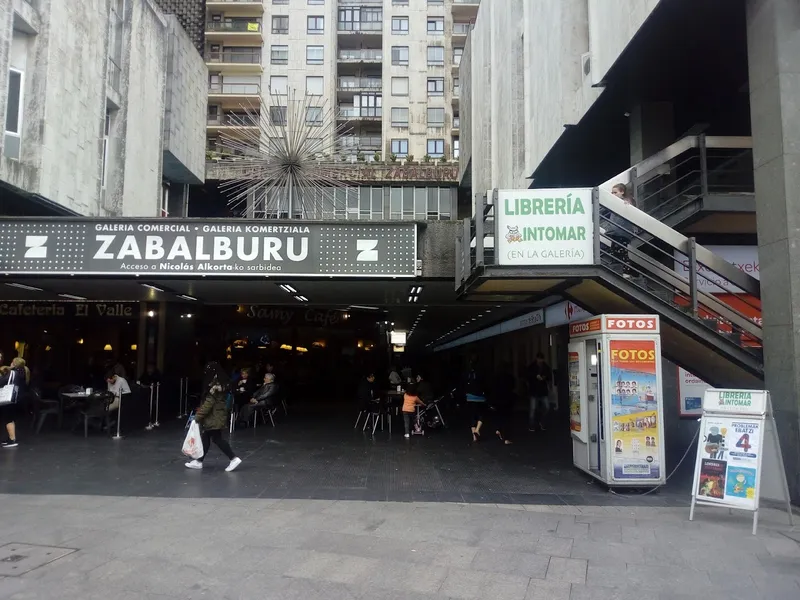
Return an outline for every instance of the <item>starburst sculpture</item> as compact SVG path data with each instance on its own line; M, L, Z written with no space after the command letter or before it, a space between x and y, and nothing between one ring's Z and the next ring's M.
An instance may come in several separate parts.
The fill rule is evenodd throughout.
M244 214L248 206L258 206L258 212L268 216L295 218L319 218L325 205L332 205L337 189L351 187L347 174L352 172L352 167L337 155L344 137L351 130L347 123L339 123L339 111L319 96L300 94L291 89L285 94L270 93L270 102L267 111L248 105L241 105L243 113L227 115L227 124L237 128L234 134L220 134L221 157L219 161L231 176L221 184L221 188L228 196L228 204L234 210Z

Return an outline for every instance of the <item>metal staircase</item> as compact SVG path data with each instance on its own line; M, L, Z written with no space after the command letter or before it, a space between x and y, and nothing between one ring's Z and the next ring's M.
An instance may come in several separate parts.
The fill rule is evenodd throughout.
M494 232L493 205L491 201L482 203L478 218L465 219L463 232L456 244L456 289L465 300L478 295L488 300L493 290L530 292L528 296L532 303L554 295L570 299L592 313L656 313L662 317L662 351L668 359L714 385L732 387L757 387L763 382L762 335L760 320L760 284L757 280L664 223L598 187L593 193L594 255L593 265L508 267L495 265L493 247ZM627 258L619 251L627 246Z

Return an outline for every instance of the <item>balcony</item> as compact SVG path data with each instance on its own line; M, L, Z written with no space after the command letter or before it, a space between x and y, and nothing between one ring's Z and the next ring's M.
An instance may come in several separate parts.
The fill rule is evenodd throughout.
M374 121L378 121L382 119L382 107L362 107L358 108L354 107L348 107L346 108L340 108L337 118L340 121L363 121L367 122Z
M263 70L261 64L262 58L261 47L250 50L232 50L224 49L220 51L206 51L206 62L210 70L217 71L248 73L256 73L260 74Z
M378 91L382 90L382 79L375 77L370 78L358 77L339 77L337 81L337 91L348 93L352 93L366 91Z
M383 0L338 0L338 6L383 6Z
M340 151L356 153L360 151L367 152L371 152L380 151L382 147L382 138L380 135L372 136L354 136L344 136L337 141L337 147Z
M474 20L477 16L480 0L452 0L451 9L454 20L467 20L471 19Z
M453 89L451 99L451 104L454 105L458 105L460 101L460 87L456 85Z
M457 135L460 129L460 118L458 117L454 117L452 123L452 132Z
M221 131L230 132L238 130L245 131L260 131L260 114L256 113L252 114L232 112L223 112L217 115L207 117L207 127L210 132Z
M460 22L453 23L452 35L455 37L466 37L473 28L473 24Z
M260 43L263 39L263 30L260 17L247 18L246 16L241 18L226 18L221 21L210 21L206 23L205 32L206 39L210 41L225 40L234 41L238 44L247 42L254 43Z
M210 83L208 92L210 100L215 100L219 102L241 103L245 102L248 104L258 106L261 102L261 92L259 84L251 83L240 84L234 83Z
M383 57L382 49L363 49L349 50L345 49L343 50L339 50L338 57L338 62L345 63L382 63Z
M341 34L351 34L349 35L359 34L382 35L383 25L383 21L346 21L346 22L337 22L337 31Z

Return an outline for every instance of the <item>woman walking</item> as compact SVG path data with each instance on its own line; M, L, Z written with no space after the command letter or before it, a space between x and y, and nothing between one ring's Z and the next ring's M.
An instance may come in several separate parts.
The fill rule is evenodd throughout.
M205 366L203 387L205 398L202 404L195 414L195 419L202 431L201 438L205 455L199 459L184 463L187 468L199 470L203 468L203 462L209 451L212 441L227 456L231 463L225 468L226 472L234 471L242 462L235 454L227 440L223 439L223 431L228 425L228 415L227 396L229 379L218 362L210 362Z
M8 436L8 440L2 443L2 448L13 448L18 446L16 435L16 420L24 415L24 405L27 395L27 389L30 382L30 373L23 358L17 357L12 360L9 368L0 375L0 387L7 386L12 386L12 400L10 404L0 405L0 419L5 425Z
M484 420L484 415L486 404L486 395L484 391L482 379L477 370L476 361L473 361L467 374L465 385L465 397L467 404L471 410L472 417L471 430L473 442L479 441L481 436L481 430Z

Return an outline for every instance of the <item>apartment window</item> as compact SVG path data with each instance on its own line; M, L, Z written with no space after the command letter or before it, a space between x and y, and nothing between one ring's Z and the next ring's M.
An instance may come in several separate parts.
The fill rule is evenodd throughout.
M102 160L101 181L101 187L105 189L107 188L108 172L107 174L108 157L110 145L109 141L110 137L111 123L111 112L107 108L104 125L103 148ZM217 108L215 105L213 108Z
M427 0L427 4L430 5L440 5L444 4L444 0Z
M460 141L458 138L454 138L452 143L453 151L453 157L454 159L458 159L460 154Z
M323 119L323 111L322 107L308 107L306 114L306 124L310 126L321 126Z
M456 77L453 81L453 95L455 96L459 96L460 94L460 78Z
M445 108L427 108L427 123L429 127L443 127L445 118Z
M320 34L324 33L324 16L308 16L307 19L307 34Z
M409 0L392 0L392 5L395 6L408 6L409 2Z
M359 113L362 117L382 117L382 95L366 94L354 96L354 105L358 107Z
M391 109L391 125L394 127L408 127L409 119L409 110L407 107L403 108L395 107Z
M404 157L408 155L408 139L391 139L391 153L395 155L400 157Z
M409 28L409 17L392 17L392 33L397 34L408 34Z
M427 22L427 30L429 34L443 34L444 30L444 17L428 17Z
M318 45L310 45L306 47L306 60L307 64L312 65L319 65L323 64L324 60L324 46Z
M441 158L444 154L444 139L427 139L427 153L430 157L435 158Z
M23 115L23 72L16 69L9 69L9 79L8 83L5 130L4 152L5 156L15 159L19 159L20 155L21 136Z
M454 47L453 50L453 63L454 65L458 65L460 64L464 49L463 47Z
M324 78L320 76L306 76L306 95L316 95L320 96L323 95L324 85Z
M288 45L271 45L271 64L276 65L284 65L288 64L288 57L289 49Z
M427 64L430 66L444 66L444 46L428 46L427 51Z
M325 0L308 0L307 3L309 5L323 5L325 4Z
M428 96L442 96L444 93L444 78L427 78L427 90Z
M287 119L287 106L270 106L270 118L272 125L281 126L286 125Z
M289 15L274 15L272 18L272 34L288 34L289 26Z
M270 90L271 94L285 95L288 94L288 76L270 76Z
M391 94L394 96L409 96L409 77L391 77Z
M401 66L408 66L409 62L409 46L393 46L391 50L392 54L392 65Z
M272 4L275 5L287 5L289 4L289 0L272 0Z

